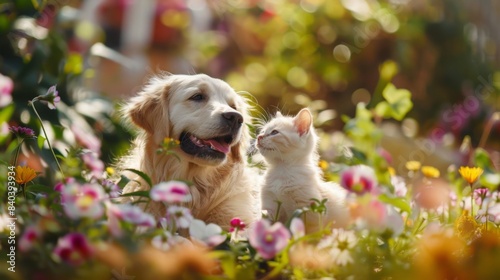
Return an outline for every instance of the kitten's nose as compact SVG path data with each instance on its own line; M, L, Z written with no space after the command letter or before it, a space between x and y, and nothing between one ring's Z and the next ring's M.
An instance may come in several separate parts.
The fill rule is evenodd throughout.
M258 143L260 143L260 141L263 137L263 135L258 135L257 140Z

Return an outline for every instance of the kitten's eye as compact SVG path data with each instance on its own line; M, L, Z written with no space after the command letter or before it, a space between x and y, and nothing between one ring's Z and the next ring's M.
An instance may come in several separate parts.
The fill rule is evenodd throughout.
M201 101L205 99L204 95L201 93L197 93L195 94L189 98L189 100L196 101Z
M272 130L270 133L270 135L275 135L279 133L280 132L276 130Z

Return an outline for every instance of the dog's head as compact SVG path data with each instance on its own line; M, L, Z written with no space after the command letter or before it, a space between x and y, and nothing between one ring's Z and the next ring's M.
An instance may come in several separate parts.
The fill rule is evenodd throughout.
M134 124L143 129L149 138L159 145L164 138L169 137L180 141L180 148L178 154L181 158L200 165L221 165L229 157L235 160L241 160L245 154L246 144L248 140L248 129L245 124L249 122L249 116L247 112L247 104L244 98L238 94L226 83L203 74L196 75L165 75L152 78L139 94L131 99L124 109Z

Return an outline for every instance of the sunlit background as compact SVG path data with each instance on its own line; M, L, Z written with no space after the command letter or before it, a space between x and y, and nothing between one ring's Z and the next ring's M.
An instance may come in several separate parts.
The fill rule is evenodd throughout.
M25 59L35 57L38 50L46 54L38 63L42 69L52 69L55 81L63 79L74 101L90 94L99 94L120 102L137 92L150 76L161 71L175 73L203 73L223 79L238 91L245 91L254 96L260 112L257 117L280 110L292 114L307 105L315 112L316 126L330 133L343 129L342 115L352 116L358 103L377 102L381 91L387 83L380 70L384 64L385 74L399 88L411 90L414 108L401 124L384 123L385 145L391 152L404 154L423 147L406 140L421 136L445 147L459 147L466 135L466 145L481 145L493 150L500 150L500 123L491 119L492 114L500 109L500 50L499 2L490 0L477 1L343 0L179 0L135 1L131 0L45 1L18 0L0 4L3 12L0 24L4 29L8 26L9 16L23 14L31 17L19 18L14 25L14 30L25 31L22 37L9 36L9 44L15 43L15 51L24 55ZM443 166L456 160L457 155L438 148L427 153L422 161L439 153L438 160L444 159ZM6 52L2 52L1 71L14 71ZM321 147L325 150L342 141L329 134ZM41 49L35 48L33 41L45 42ZM41 13L34 6L47 4ZM484 137L484 131L489 129L489 137Z

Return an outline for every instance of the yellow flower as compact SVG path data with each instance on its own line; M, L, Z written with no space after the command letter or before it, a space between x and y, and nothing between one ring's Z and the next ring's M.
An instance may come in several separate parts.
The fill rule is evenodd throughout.
M479 235L481 230L478 224L475 219L471 217L471 216L467 210L465 210L460 217L456 220L455 225L455 230L457 235L465 240L469 240L473 238L474 236Z
M327 161L323 160L320 160L319 163L319 167L324 171L326 171L327 170L329 165Z
M106 170L107 173L112 176L113 175L115 174L115 169L111 167L107 167Z
M391 176L396 176L396 170L392 167L388 167L388 171Z
M421 170L424 175L425 176L429 178L437 178L440 176L440 172L437 168L430 166L423 166L422 165Z
M20 185L25 184L33 180L37 175L35 170L29 167L25 166L17 166L16 169L15 181Z
M412 171L416 171L420 169L421 165L422 164L418 161L410 161L406 162L405 166L408 170Z
M470 184L473 184L483 172L483 169L479 167L468 167L462 166L459 168L459 172L460 174L463 178L465 180Z

